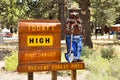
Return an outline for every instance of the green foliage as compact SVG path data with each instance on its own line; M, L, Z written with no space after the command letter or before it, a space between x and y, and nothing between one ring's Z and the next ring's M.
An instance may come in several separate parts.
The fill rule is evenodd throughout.
M17 22L22 19L49 19L51 13L51 16L53 19L57 17L55 16L58 16L58 7L59 9L58 5L57 0L35 0L37 1L29 0L3 0L1 1L0 2L0 11L1 13L0 18L2 22L1 22L4 26L7 22L8 23L13 26L17 26Z
M87 57L89 57L93 52L93 50L92 49L88 49L90 48L86 46L87 47L83 47L82 52L82 56Z
M103 58L105 58L109 59L113 58L114 50L115 49L111 46L107 46L109 47L103 47L101 50L101 54Z
M5 59L5 69L8 71L16 71L18 63L18 52L16 51L12 51L11 54L11 56L6 56Z
M3 24L8 23L12 25L15 25L18 21L21 11L17 8L17 0L2 0L0 3L1 7L0 5L1 9L0 8L1 16L0 14L2 21Z
M92 19L91 21L94 22L95 27L96 26L100 26L100 27L104 25L108 25L109 26L114 24L116 18L119 17L119 13L120 11L117 9L120 8L120 4L119 6L120 2L120 1L116 0L90 0L91 2L91 6L92 10L91 8L92 16L91 15Z

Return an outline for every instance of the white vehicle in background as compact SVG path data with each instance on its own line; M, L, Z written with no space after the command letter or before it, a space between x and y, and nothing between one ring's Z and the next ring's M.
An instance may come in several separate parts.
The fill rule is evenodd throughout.
M8 37L11 38L13 34L9 32L11 31L10 30L6 28L5 27L2 31L2 33L4 37Z
M5 37L12 38L13 34L11 33L7 33L3 36Z

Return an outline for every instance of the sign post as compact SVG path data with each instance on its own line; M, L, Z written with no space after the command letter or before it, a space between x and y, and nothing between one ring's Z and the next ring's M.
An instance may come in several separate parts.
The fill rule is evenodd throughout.
M72 70L71 80L77 80L76 77L77 77L76 72L76 70Z
M29 72L28 75L28 80L33 80L33 72Z
M73 70L73 79L71 80L77 80L75 79L76 73L76 69L84 69L85 67L84 63L82 62L73 63L61 62L61 29L61 25L59 21L55 20L22 20L18 22L19 30L19 45L18 62L18 66L17 71L20 72L28 72L28 80L33 80L33 72L46 71L52 71L52 80L57 80L57 71L60 70Z
M52 71L51 77L52 75L51 80L57 80L57 71Z

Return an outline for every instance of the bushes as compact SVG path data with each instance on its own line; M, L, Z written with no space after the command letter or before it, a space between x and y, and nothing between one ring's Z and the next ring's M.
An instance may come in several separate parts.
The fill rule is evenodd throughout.
M89 47L83 47L82 52L82 56L83 56L88 58L93 52L93 50L88 48Z
M87 58L86 55L84 55L82 57L84 60L86 65L87 71L88 69L91 73L86 77L86 80L99 80L97 79L102 80L120 80L120 58L119 58L116 56L114 56L115 52L115 49L113 47L109 46L105 47L100 47L100 45L98 49L97 47L96 50L87 48L86 47L82 50L84 50L83 53L83 55L85 51L85 54L87 54Z
M111 46L107 46L106 48L106 46L101 49L101 54L103 58L105 58L110 59L114 57L113 53L114 55L114 48Z
M102 58L100 53L98 53L100 52L96 50L95 52L94 50L94 53L90 55L88 56L90 57L84 58L86 64L86 68L93 73L98 74L96 73L104 74L108 71L109 67L109 61L106 59Z
M5 59L5 69L8 71L16 71L18 63L18 52L16 51L12 51L11 54L11 56L6 56Z
M99 80L97 79L102 80L120 80L120 58L116 58L118 57L114 58L110 60L105 60L105 61L101 59L99 59L95 62L96 61L92 62L91 63L91 64L87 62L88 67L87 65L87 67L90 72L91 72L86 78L86 80ZM103 63L102 65L99 61L98 63L98 60L103 61L102 63Z

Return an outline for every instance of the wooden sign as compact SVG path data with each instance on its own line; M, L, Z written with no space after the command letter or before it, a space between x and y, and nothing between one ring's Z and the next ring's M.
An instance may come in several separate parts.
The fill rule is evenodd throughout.
M113 27L115 26L111 27L111 31L116 31L120 32L120 27Z
M19 64L33 64L47 62L60 62L61 60L61 52L60 47L61 29L61 25L59 21L55 20L22 20L18 22L19 30Z
M109 28L111 28L111 31L115 31L120 32L120 25L118 24L114 25L113 25Z
M20 20L18 24L19 28L19 43L18 66L17 71L20 72L31 72L46 71L50 71L65 70L69 70L84 69L85 67L84 63L80 62L74 63L61 62L61 43L60 45L61 39L61 25L59 21L51 20L22 20L21 22Z
M43 63L39 64L27 65L21 65L18 67L18 71L21 72L33 72L46 71L51 71L64 70L70 70L83 69L85 68L85 66L83 62L78 62L76 63Z

